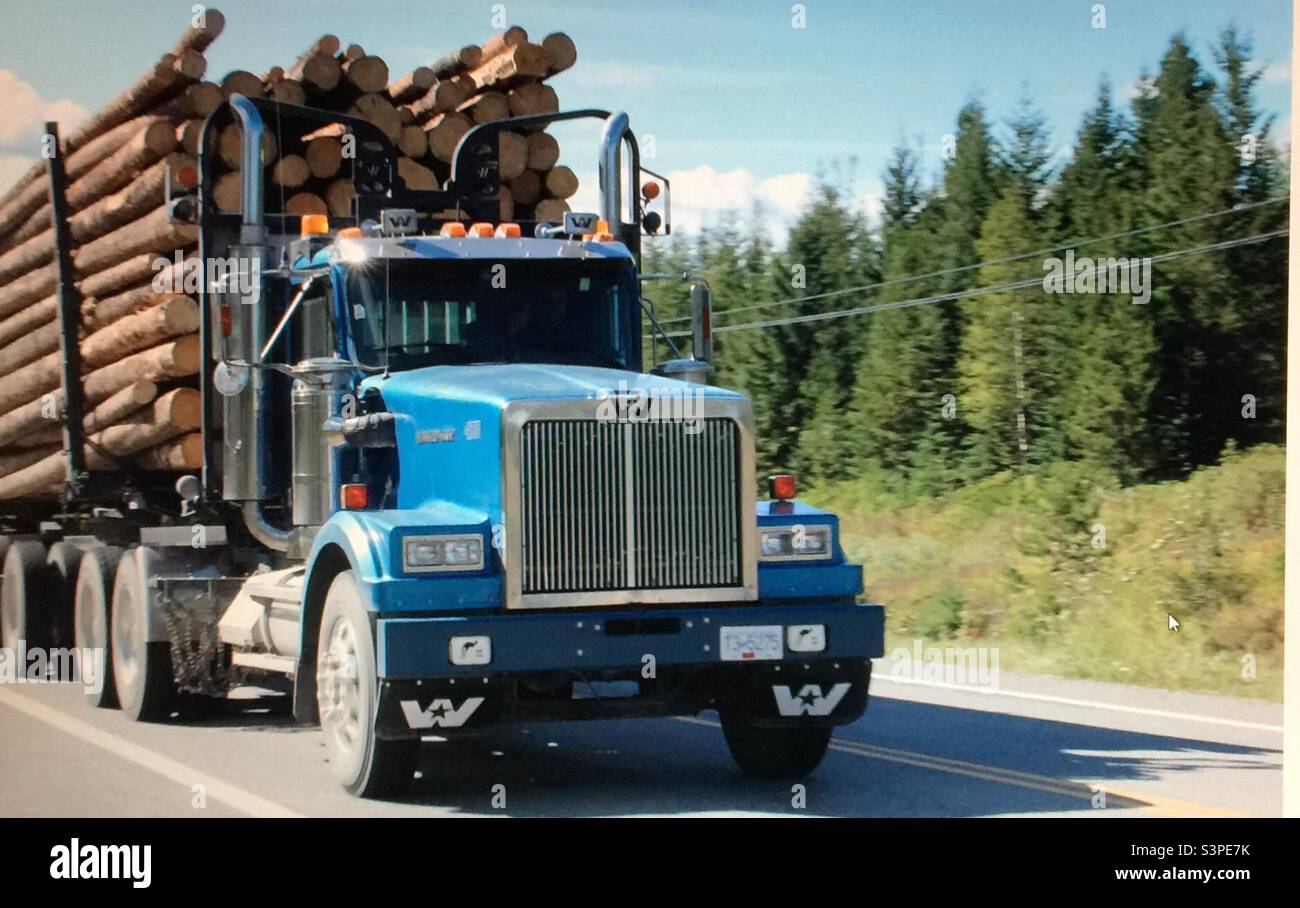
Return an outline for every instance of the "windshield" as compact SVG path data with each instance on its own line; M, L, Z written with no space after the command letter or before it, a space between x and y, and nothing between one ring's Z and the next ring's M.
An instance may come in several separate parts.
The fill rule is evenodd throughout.
M432 365L511 362L560 363L624 367L628 356L620 321L634 301L634 276L626 263L610 262L464 261L382 260L350 273L347 284L347 300L358 361L367 366L402 370Z

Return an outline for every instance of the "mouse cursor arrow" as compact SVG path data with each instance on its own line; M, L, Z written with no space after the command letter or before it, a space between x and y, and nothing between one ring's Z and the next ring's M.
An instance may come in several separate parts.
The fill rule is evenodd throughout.
M1171 631L1178 631L1180 627L1180 623L1172 614L1168 614L1168 629Z

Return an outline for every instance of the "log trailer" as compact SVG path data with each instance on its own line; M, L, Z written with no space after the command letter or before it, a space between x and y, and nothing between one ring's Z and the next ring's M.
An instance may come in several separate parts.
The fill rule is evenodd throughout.
M641 291L641 236L669 226L649 204L669 183L644 167L626 114L582 110L484 123L463 136L444 189L409 191L396 171L397 152L381 132L361 119L236 94L206 122L197 195L172 200L172 212L200 227L204 465L197 475L90 474L85 470L77 356L78 307L60 232L67 482L60 498L21 500L0 506L5 556L0 614L5 647L68 644L104 655L106 682L90 701L142 721L165 721L192 699L219 697L269 675L290 679L293 716L321 726L332 768L345 788L363 797L397 792L412 780L422 736L468 734L510 722L685 715L716 708L734 760L750 775L794 778L815 769L828 748L832 727L856 720L866 708L871 659L883 654L883 607L861 602L862 569L843 557L836 516L795 499L793 476L773 477L771 500L758 500L752 408L745 396L710 385L709 288L692 287L694 348L643 371L643 331L660 329ZM552 223L498 223L497 135L585 117L604 122L599 157L599 212ZM263 134L300 135L341 122L354 139L352 218L268 214L259 158ZM233 122L243 127L242 212L223 215L212 202L214 136ZM57 165L50 165L55 225L63 220Z

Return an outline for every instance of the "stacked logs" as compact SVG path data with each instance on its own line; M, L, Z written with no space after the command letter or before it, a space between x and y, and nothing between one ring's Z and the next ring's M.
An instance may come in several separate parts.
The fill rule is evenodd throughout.
M455 146L473 124L559 109L549 78L575 64L574 42L559 32L532 44L523 28L511 27L480 45L467 46L393 79L383 58L325 34L288 67L275 66L261 74L238 70L207 82L204 52L224 29L223 14L209 7L172 48L126 90L61 141L72 264L82 303L81 355L87 466L92 470L194 470L202 464L201 407L196 384L201 362L193 272L199 272L196 225L171 220L163 202L169 193L191 192L197 184L200 135L205 118L236 93L356 115L376 125L400 149L399 171L410 189L433 189L446 183ZM42 159L0 199L0 427L0 500L56 494L65 478L66 460L62 452L62 366L54 244L45 164ZM263 150L268 212L350 214L353 194L341 123L280 146L270 134ZM560 220L578 184L571 170L558 164L559 146L545 130L502 134L502 219ZM211 139L223 169L213 186L213 201L221 212L238 212L241 144L237 126Z
M222 91L266 96L359 117L376 126L399 149L398 170L409 189L434 189L446 184L457 143L472 126L510 117L557 112L559 99L547 79L574 66L577 51L569 36L556 32L533 44L524 29L514 25L480 45L468 45L393 79L384 60L355 44L344 47L335 35L323 35L288 68L273 68L258 78L249 73L230 74L222 84ZM353 186L344 151L346 128L332 123L283 148L269 135L263 148L267 211L299 215L321 213L338 217L351 214ZM558 164L559 148L554 138L540 128L527 133L510 131L500 135L501 219L560 221L579 185L572 169ZM213 196L218 209L229 214L239 212L241 151L239 126L231 125L218 138L218 151L224 170L216 180Z

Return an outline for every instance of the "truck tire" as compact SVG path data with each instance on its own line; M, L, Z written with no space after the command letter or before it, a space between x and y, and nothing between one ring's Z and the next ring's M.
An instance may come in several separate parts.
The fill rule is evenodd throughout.
M380 740L375 734L378 691L373 634L353 572L346 570L335 577L326 594L320 626L317 654L317 697L329 761L336 776L349 792L364 798L397 795L410 786L417 765L419 740Z
M148 642L148 598L140 563L141 549L135 548L121 558L115 575L110 613L110 656L117 699L123 712L132 720L149 722L166 720L170 715L177 700L168 642Z
M729 710L722 710L721 721L725 738L734 761L746 775L764 779L797 779L810 774L822 761L828 749L833 728L826 726L792 727L756 727L741 715Z
M15 651L22 640L29 649L40 647L48 650L52 643L52 612L51 605L52 585L46 561L46 551L43 543L30 539L15 539L11 544L4 560L3 582L0 586L0 645ZM25 665L18 668L25 671Z
M86 692L91 705L98 708L114 708L118 705L112 669L110 638L110 621L112 593L116 572L123 553L122 549L110 546L98 546L84 553L81 559L74 592L74 610L75 644L79 650L96 649L102 654L102 662L97 666L104 675L98 693Z
M47 557L52 593L53 612L52 619L52 636L55 646L65 647L73 646L74 634L75 590L83 549L60 540L50 546Z

